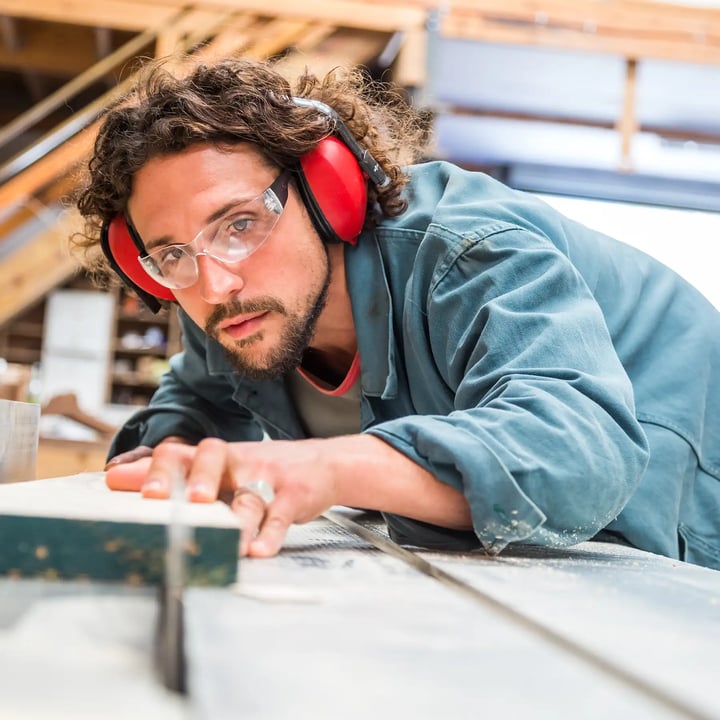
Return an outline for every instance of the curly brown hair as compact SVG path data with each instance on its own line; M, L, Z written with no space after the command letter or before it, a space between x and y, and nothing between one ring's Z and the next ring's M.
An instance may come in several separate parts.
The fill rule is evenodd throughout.
M427 130L422 115L405 103L400 92L372 82L358 70L337 68L321 79L306 72L291 84L270 60L229 59L210 64L197 64L188 72L179 73L164 61L149 62L139 73L131 91L106 111L76 204L85 221L85 230L72 238L70 244L83 251L83 264L100 277L108 275L109 268L97 251L101 225L126 210L134 175L153 157L179 152L199 142L226 146L244 142L254 143L273 166L296 169L299 159L332 131L332 119L313 108L292 103L292 96L321 101L334 110L365 149L369 150L390 180L383 188L369 187L366 226L372 226L382 214L389 217L401 214L407 207L401 191L408 179L401 166L419 159Z

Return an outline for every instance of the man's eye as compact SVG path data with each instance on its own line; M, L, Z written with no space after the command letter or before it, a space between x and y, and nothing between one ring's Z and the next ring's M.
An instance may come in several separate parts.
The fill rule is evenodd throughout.
M242 218L237 218L233 220L229 223L229 232L234 233L243 234L249 230L252 224L252 220L250 218L244 217Z
M175 246L171 246L161 250L157 254L158 259L161 264L170 264L178 261L184 254L181 248Z

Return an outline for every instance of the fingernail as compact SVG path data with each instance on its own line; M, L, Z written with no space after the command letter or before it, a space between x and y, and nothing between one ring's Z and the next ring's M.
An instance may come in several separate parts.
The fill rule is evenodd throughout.
M142 495L157 494L162 491L162 483L158 480L152 480L145 483L142 487Z
M189 485L187 490L188 498L195 501L211 501L215 499L207 487L201 484Z
M256 540L251 543L250 548L253 553L262 553L266 552L267 548L266 543L261 540Z

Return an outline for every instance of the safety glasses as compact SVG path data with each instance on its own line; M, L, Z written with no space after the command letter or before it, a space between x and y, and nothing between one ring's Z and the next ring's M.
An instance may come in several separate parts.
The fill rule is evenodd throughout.
M139 261L146 272L160 284L170 289L181 289L189 287L197 281L199 275L197 257L202 254L226 264L233 264L241 262L258 250L267 239L281 216L287 201L290 172L286 170L281 173L269 187L256 197L234 206L199 232L190 243L163 246L141 255Z

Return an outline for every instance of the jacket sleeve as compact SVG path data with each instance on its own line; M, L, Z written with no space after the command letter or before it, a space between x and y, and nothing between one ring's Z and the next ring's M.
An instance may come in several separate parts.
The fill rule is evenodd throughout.
M206 356L206 337L181 311L180 315L183 334L183 351L171 358L169 371L163 377L147 408L140 410L127 420L114 438L108 453L108 458L141 445L153 447L168 436L180 436L194 444L206 437L218 437L228 441L259 440L264 436L262 430L250 414L233 400L233 386L227 373L209 374Z
M465 237L445 248L425 278L412 278L407 297L424 298L421 304L405 302L403 341L411 394L432 396L431 407L446 407L448 412L407 416L368 429L432 472L438 479L462 491L470 504L475 534L487 551L498 553L510 543L570 545L590 538L617 516L634 491L647 463L647 442L635 415L631 384L614 349L601 309L571 261L546 238L512 226L481 237ZM406 541L412 537L405 522L401 528Z

